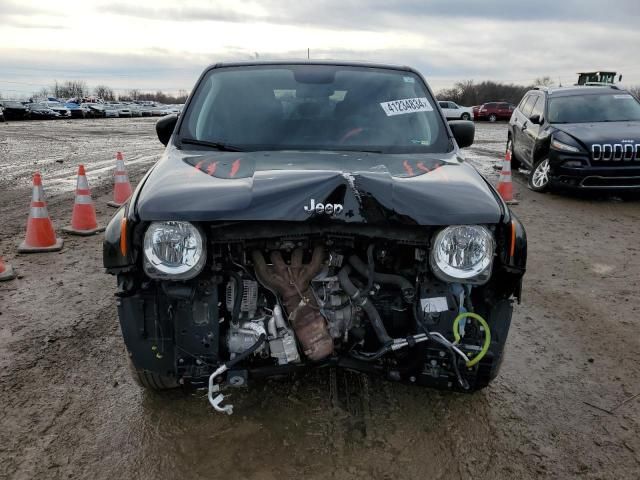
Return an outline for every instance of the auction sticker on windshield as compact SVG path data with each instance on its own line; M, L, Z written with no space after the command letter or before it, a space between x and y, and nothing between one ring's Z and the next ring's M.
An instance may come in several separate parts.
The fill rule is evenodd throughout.
M380 104L382 108L387 116L392 116L409 113L429 111L433 111L433 109L426 97L420 97L416 98L410 98L390 101L388 102L381 102Z

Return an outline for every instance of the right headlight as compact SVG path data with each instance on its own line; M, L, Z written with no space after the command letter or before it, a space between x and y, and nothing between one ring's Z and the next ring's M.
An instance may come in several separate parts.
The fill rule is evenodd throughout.
M442 281L475 284L484 284L490 279L495 245L492 233L485 227L477 225L457 225L446 227L437 233L433 242L430 254L430 264L435 275Z
M144 260L143 264L145 273L152 278L174 280L188 280L199 274L206 262L206 248L203 236L199 229L189 222L177 221L167 221L165 222L154 222L149 225L144 237Z

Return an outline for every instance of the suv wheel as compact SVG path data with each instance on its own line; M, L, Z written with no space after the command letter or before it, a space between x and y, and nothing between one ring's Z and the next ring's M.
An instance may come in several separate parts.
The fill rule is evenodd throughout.
M180 386L175 378L160 375L156 373L141 369L135 367L127 351L126 353L129 369L134 381L140 386L148 390L159 391L174 389Z
M494 122L496 122L497 118L497 116L495 114L491 114L488 118L489 121L493 123Z
M513 146L513 142L511 138L509 138L507 142L506 149L506 151L510 151L511 155L511 164L512 170L516 170L521 167L521 162L517 159L514 153Z
M470 120L470 115L468 113L464 113L461 115L461 119L464 120Z
M538 161L530 173L528 181L528 187L532 190L538 192L543 192L548 190L550 185L549 176L549 172L550 166L548 157L544 157Z

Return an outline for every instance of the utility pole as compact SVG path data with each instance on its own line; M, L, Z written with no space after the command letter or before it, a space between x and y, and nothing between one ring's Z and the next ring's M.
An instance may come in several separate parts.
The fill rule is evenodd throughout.
M307 51L307 58L310 59L310 48L308 48Z

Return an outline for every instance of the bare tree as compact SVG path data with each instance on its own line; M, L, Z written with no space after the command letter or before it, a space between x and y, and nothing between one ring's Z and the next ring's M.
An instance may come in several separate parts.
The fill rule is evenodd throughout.
M31 97L35 102L39 99L47 99L50 94L50 90L46 87L44 87L39 90L33 92Z
M492 81L484 81L476 84L473 80L464 80L456 83L453 88L443 90L437 93L437 97L442 100L449 100L465 106L479 105L493 101L503 101L517 104L523 96L531 87L511 84L505 84Z
M635 85L637 86L631 86L626 88L626 90L630 92L636 99L640 100L640 85Z
M65 99L74 97L79 98L86 96L88 93L88 88L85 81L77 80L69 80L62 82L58 82L57 79L52 87L51 91L56 98L61 98Z
M99 85L94 88L94 95L106 101L115 101L115 95L113 89L105 85Z
M554 82L551 78L550 76L542 76L544 77L539 77L534 80L534 86L538 86L549 87L554 86Z

